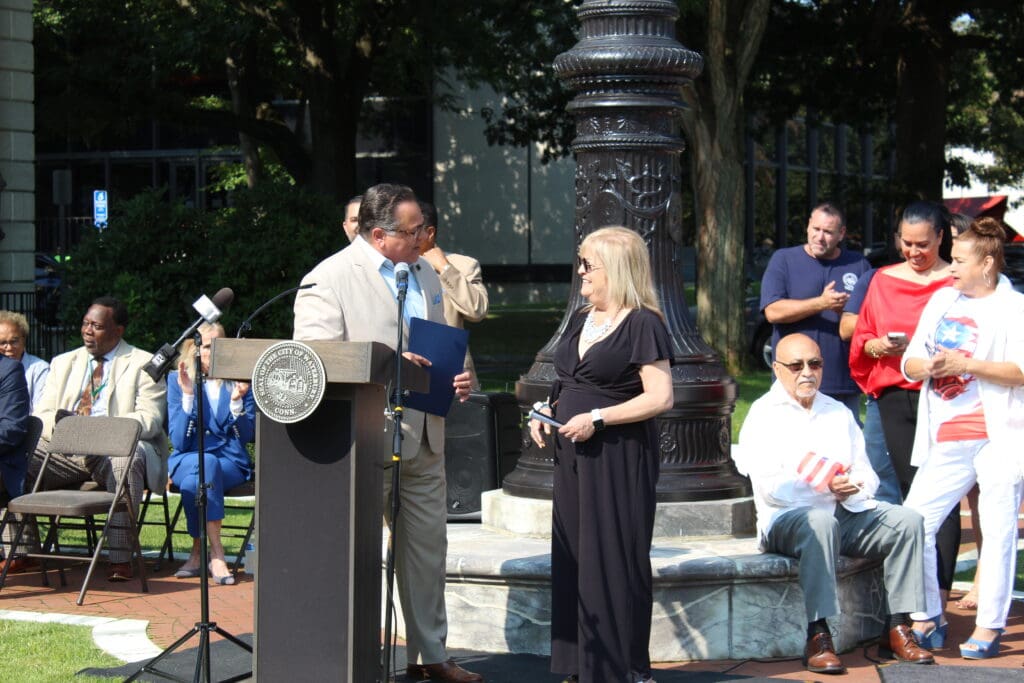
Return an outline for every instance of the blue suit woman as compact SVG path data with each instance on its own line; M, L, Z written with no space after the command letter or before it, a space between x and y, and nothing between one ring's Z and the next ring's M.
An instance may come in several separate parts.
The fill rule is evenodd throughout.
M210 547L208 572L218 584L231 585L235 580L228 569L220 534L224 511L224 492L250 479L252 474L252 464L246 447L255 437L255 404L247 382L208 380L204 384L204 435L205 475L210 487L207 493L207 532ZM198 415L194 377L194 345L187 341L183 348L179 369L168 376L168 405L169 433L173 449L168 462L170 479L180 489L189 533L193 540L193 548L188 559L175 575L179 578L197 577L204 573L200 565L199 513L195 503L199 485L198 450ZM203 372L208 372L211 341L215 338L224 336L224 329L218 324L200 326L202 341L200 355Z

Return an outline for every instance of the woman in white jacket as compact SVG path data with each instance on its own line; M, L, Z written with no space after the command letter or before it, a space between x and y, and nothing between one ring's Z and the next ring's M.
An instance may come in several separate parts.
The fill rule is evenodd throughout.
M1006 235L997 220L983 217L954 240L951 272L955 285L935 292L924 311L903 360L903 373L911 380L923 380L911 465L919 467L905 505L923 514L925 526L925 583L928 614L914 614L914 627L926 644L933 634L945 637L945 627L935 569L935 530L977 481L980 489L980 522L985 541L979 563L981 575L976 624L972 637L960 646L961 654L966 659L985 659L997 654L1010 603L1016 558L1017 516L1022 490L1020 455L1024 434L1024 297L999 276L1004 263L1003 244Z

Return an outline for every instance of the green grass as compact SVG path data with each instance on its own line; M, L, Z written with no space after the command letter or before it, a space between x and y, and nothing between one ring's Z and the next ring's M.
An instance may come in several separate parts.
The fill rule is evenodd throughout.
M140 532L140 543L144 552L155 552L162 548L165 538L165 530L159 498L154 496L146 515L147 524L142 525ZM173 535L172 542L176 562L183 561L192 548L192 539L186 533L186 519L183 511L175 528L183 533ZM60 537L61 545L66 548L84 547L85 535L84 531L74 530L62 530ZM237 526L247 525L251 513L227 509L223 524ZM237 553L241 539L224 538L225 551L229 556ZM180 498L179 494L168 494L169 514L172 518ZM252 500L244 501L232 499L232 502L252 508ZM40 533L43 537L46 532L46 523L40 523Z
M1018 551L1016 563L1016 572L1013 590L1018 591L1024 591L1024 550ZM964 571L958 572L954 575L954 581L974 582L975 567Z
M0 619L0 671L5 672L4 679L24 683L65 683L69 681L95 682L102 681L117 681L121 678L75 676L82 668L109 668L123 665L121 661L97 648L92 641L91 627L16 621Z

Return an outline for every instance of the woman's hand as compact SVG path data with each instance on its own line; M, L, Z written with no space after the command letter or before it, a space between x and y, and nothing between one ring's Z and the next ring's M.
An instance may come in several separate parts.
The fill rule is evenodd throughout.
M231 401L239 401L247 394L250 388L250 383L246 382L235 382L231 397Z
M186 370L187 367L185 361L180 361L178 365L178 371L177 378L180 389L184 395L192 395L194 392L193 382Z
M909 342L905 337L898 341L892 341L887 335L873 339L873 351L877 357L886 356L898 356L903 354L908 346Z
M551 426L536 419L530 419L528 424L531 438L536 445L540 448L546 447L545 435L550 435L551 431ZM553 414L550 407L544 406L537 411L548 416L552 416Z
M590 413L582 413L573 417L558 430L563 437L567 438L572 442L583 442L592 437L595 432L592 418Z
M950 376L959 376L967 374L967 356L959 351L941 349L934 355L925 361L924 365L930 377L934 378L938 378Z

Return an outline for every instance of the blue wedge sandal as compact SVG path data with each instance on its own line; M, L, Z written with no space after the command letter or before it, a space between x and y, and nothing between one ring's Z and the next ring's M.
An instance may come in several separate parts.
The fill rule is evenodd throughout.
M999 651L1000 640L1003 633L1003 629L993 629L998 632L994 639L990 641L984 641L974 638L970 638L964 643L960 645L960 649L961 657L965 659L978 660L991 658L997 655ZM975 647L967 647L971 645Z

